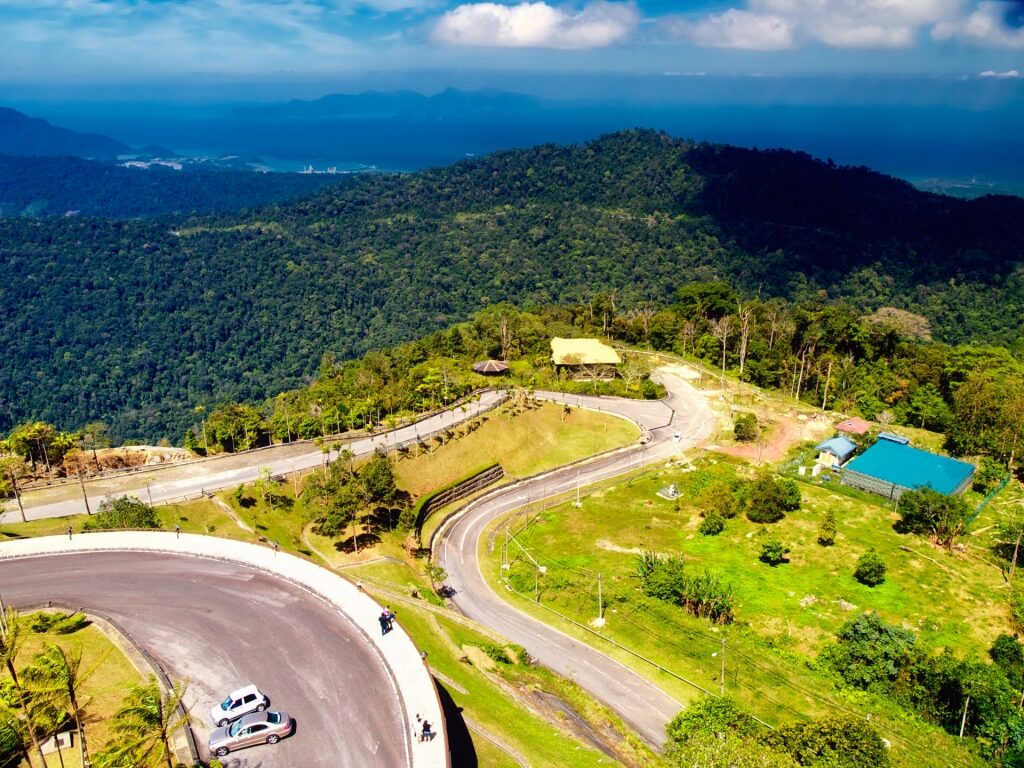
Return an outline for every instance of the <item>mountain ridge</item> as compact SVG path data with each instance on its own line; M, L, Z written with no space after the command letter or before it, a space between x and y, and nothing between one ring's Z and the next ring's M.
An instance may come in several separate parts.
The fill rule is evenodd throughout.
M585 305L600 293L614 295L620 307L673 303L678 286L693 280L727 279L749 296L845 300L864 312L889 305L926 315L939 339L1024 345L1018 318L1024 310L1024 277L1018 265L1024 249L1024 199L1001 197L964 201L916 191L908 184L862 168L843 168L790 151L757 151L684 141L653 131L633 129L584 144L511 150L417 173L359 177L348 187L246 213L123 222L88 219L0 219L0 334L10 341L0 365L0 389L8 399L0 413L0 431L29 416L71 425L108 418L121 436L178 436L194 406L230 400L256 401L309 380L324 352L343 358L423 336L495 303Z

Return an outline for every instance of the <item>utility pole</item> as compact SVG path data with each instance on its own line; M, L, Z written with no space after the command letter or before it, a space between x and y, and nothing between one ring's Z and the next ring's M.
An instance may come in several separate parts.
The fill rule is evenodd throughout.
M83 478L80 469L78 472L78 477L80 484L81 488L86 511L88 515L91 515L91 512L86 491Z
M594 625L603 626L604 622L603 613L603 592L602 588L603 574L599 572L598 577L598 615Z
M576 493L576 500L575 505L577 508L581 507L580 490L580 471L578 468L577 472Z
M146 483L147 492L149 503L152 508L153 502L151 490L151 482Z
M725 685L725 673L726 651L726 638L723 636L721 644L721 667L720 690L720 695L724 697Z
M961 725L959 733L959 738L963 738L964 733L965 729L968 707L970 702L970 698L969 694L966 698L964 708Z

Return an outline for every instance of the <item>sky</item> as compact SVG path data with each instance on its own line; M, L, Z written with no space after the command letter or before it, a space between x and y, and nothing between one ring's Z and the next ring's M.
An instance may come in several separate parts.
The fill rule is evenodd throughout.
M885 76L989 80L1021 78L1024 71L1024 3L987 0L593 0L501 2L462 2L443 0L0 0L0 95L34 90L83 94L156 84L200 90L212 83L371 83L373 74L416 88L418 72L472 74L483 86L490 76L507 87L520 72L525 81L539 73L601 75Z

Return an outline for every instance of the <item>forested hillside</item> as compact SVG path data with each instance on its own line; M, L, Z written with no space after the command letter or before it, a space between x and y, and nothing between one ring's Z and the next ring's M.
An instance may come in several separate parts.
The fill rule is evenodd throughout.
M442 328L493 302L587 304L600 293L622 310L652 299L668 303L687 281L725 278L748 296L828 299L844 297L861 312L888 305L915 310L930 319L933 333L943 341L984 340L1019 346L1024 284L1017 264L1024 252L1024 199L996 198L962 201L918 192L905 183L861 169L838 168L797 153L696 145L648 131L630 131L581 146L510 151L423 173L359 178L352 187L244 215L114 222L86 219L0 219L0 332L6 343L0 367L0 430L32 416L71 426L106 418L118 437L179 437L196 407L232 399L255 402L310 378L326 350L345 358Z
M71 157L20 157L0 155L0 216L61 216L69 214L114 218L131 218L179 213L239 211L304 196L328 186L347 183L348 176L283 173L258 173L253 171L194 168L175 170L157 165L147 169L135 168Z

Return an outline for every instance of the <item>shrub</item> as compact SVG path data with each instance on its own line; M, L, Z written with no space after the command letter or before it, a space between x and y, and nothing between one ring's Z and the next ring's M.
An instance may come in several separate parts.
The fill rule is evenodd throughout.
M698 527L698 531L702 534L708 536L712 536L717 535L723 531L725 526L724 518L716 514L710 514L703 520Z
M642 583L643 590L646 595L678 605L699 618L709 618L713 623L727 624L733 620L734 595L731 585L723 584L718 574L708 571L692 576L685 572L683 557L668 557L646 552L637 558L637 571Z
M757 722L747 714L741 711L732 698L704 695L675 716L666 727L666 732L670 741L677 744L683 744L698 736L709 736L720 738L730 735L744 737L756 734L759 729Z
M753 442L759 437L760 429L756 415L752 413L742 413L737 415L734 421L734 434L736 440L744 442Z
M854 574L854 578L861 583L871 587L881 584L885 581L887 567L884 562L878 554L872 550L868 550L858 559Z
M817 540L820 545L826 547L831 546L835 543L836 533L836 519L833 510L828 510L825 514L818 531L818 535Z
M717 515L726 519L734 517L738 510L735 485L727 481L715 481L704 487L697 496L696 502L706 516Z
M862 718L850 715L839 715L826 717L808 722L795 723L761 734L759 742L787 753L801 766L828 766L832 768L886 768L891 765L886 746L878 734Z
M743 502L749 520L759 523L773 523L784 518L785 512L799 509L801 501L799 488L794 481L765 475L752 482L745 490Z
M1024 647L1016 637L1001 633L995 640L988 653L993 662L1000 668L1015 687L1019 688L1024 681Z
M786 555L790 552L789 548L785 547L781 541L774 538L765 540L762 544L759 559L764 562L773 567L778 565L786 561Z
M130 496L123 496L113 500L105 500L100 504L98 512L86 521L83 525L83 530L136 529L149 529L160 528L159 523L155 510L138 499Z
M509 665L513 663L513 660L504 646L496 643L485 643L482 647L483 652L492 660L497 663Z
M837 644L826 646L820 657L825 666L830 667L848 684L861 689L880 689L887 692L897 679L911 664L914 653L916 637L912 632L887 624L875 613L865 613L845 623L837 634Z
M30 626L32 631L36 633L69 634L76 632L89 624L88 618L82 613L69 614L60 612L56 613L46 613L42 612L34 615Z
M985 493L995 488L1006 474L1007 470L1004 464L988 456L983 456L973 479L973 490L978 492Z

